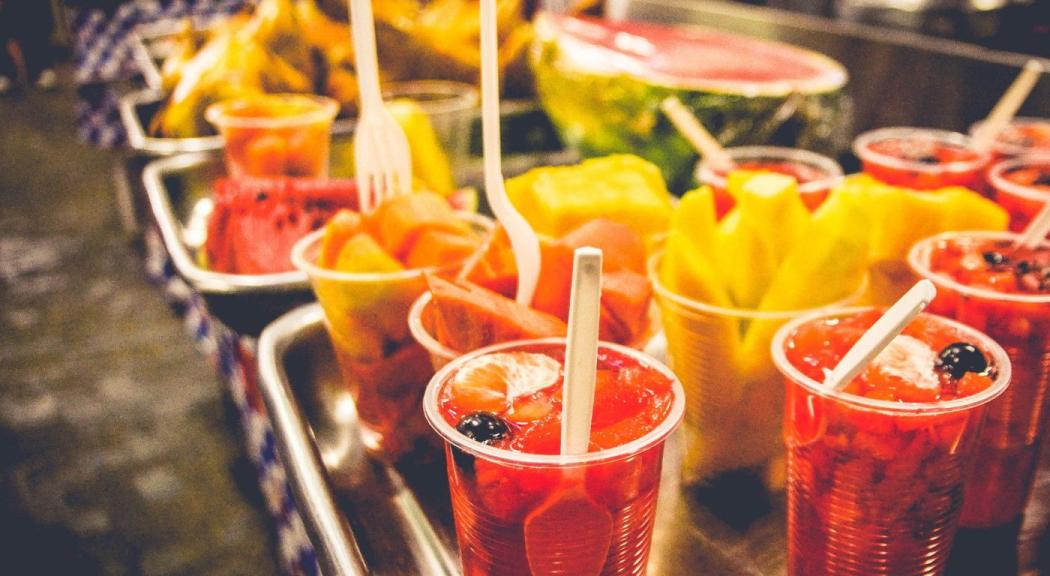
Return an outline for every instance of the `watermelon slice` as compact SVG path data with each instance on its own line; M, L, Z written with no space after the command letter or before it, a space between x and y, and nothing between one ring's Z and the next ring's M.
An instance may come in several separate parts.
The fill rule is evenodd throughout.
M566 324L556 317L529 308L483 287L461 280L449 281L433 275L427 275L427 282L431 291L435 308L435 335L441 343L454 350L465 352L496 343L520 339L565 336Z
M589 157L627 151L659 164L672 191L681 193L689 187L696 154L659 111L659 103L668 96L678 96L725 145L781 144L833 154L848 144L849 104L844 89L848 75L841 65L823 55L792 46L702 28L637 22L618 22L545 13L536 18L536 38L531 55L540 101L565 141ZM771 122L791 93L799 93L801 101L787 120L779 125Z

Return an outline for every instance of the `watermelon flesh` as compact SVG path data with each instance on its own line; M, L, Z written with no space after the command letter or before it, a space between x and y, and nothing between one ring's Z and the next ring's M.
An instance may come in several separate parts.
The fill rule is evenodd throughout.
M536 38L531 55L540 102L567 143L588 157L619 153L635 153L660 166L671 190L679 194L691 185L696 154L658 109L660 101L671 95L682 101L725 146L771 144L809 149L833 156L848 145L850 106L843 88L848 78L844 67L823 55L789 45L695 27L624 21L620 22L545 13L536 18ZM798 93L796 110L783 123L772 121L792 93Z

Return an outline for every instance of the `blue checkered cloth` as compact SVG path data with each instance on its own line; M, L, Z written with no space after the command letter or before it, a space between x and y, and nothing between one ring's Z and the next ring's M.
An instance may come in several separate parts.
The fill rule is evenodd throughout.
M71 9L71 26L75 59L74 80L84 88L78 91L79 99L77 110L78 132L83 140L102 147L111 148L124 144L126 139L117 109L118 95L110 84L132 78L138 74L132 50L132 34L137 26L167 21L175 22L186 17L202 20L233 13L250 4L254 4L254 0L129 0L110 12L100 9Z
M275 522L279 548L278 555L285 573L297 576L318 576L320 572L314 549L306 533L279 454L276 449L272 425L258 397L254 339L240 336L209 316L203 298L178 276L156 229L151 226L146 229L144 240L146 249L145 264L147 276L162 289L167 301L182 318L199 351L215 365L237 409L244 434L247 452L255 466L260 486L268 511Z

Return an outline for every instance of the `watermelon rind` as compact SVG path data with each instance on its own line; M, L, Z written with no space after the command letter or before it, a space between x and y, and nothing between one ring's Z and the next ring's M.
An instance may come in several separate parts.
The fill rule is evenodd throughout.
M557 20L568 17L540 14L536 20L536 39L529 54L540 102L566 144L587 157L630 152L659 165L670 190L679 194L695 185L693 174L698 155L660 110L660 103L669 96L676 96L724 146L771 144L801 148L835 156L848 146L852 119L852 104L844 88L849 77L839 63L821 54L784 44L784 48L823 71L810 80L798 82L744 82L687 80L638 68L628 57L619 62L606 49L580 50L580 38L563 33ZM796 109L784 122L777 124L774 119L793 93ZM577 43L568 50L563 48L564 43ZM689 27L701 33L706 29Z

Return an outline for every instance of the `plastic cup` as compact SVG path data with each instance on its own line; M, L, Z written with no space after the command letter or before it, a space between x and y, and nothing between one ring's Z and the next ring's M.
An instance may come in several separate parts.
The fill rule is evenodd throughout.
M1013 158L1028 154L1050 154L1050 119L1033 117L1015 117L1000 133L992 145L992 154L996 159ZM968 131L972 137L983 124L983 120L973 124Z
M449 159L453 167L464 165L469 156L471 127L479 101L477 89L473 85L457 82L434 80L415 81L390 84L384 87L384 100L409 99L418 104L428 118L442 149Z
M726 472L752 468L771 474L770 478L781 476L772 464L783 456L782 429L783 399L782 382L770 354L770 343L776 330L787 321L818 310L845 306L858 302L868 288L865 280L848 297L812 309L771 312L715 306L674 293L660 282L658 271L663 253L661 248L649 259L649 273L665 332L669 364L681 380L687 396L684 424L686 450L683 460L682 479L685 484L700 484ZM777 488L776 482L771 482L769 488Z
M434 327L432 314L433 308L431 304L433 295L429 292L425 292L412 304L408 317L408 324L410 332L416 342L422 346L427 352L434 370L439 370L461 354L444 345L433 335Z
M306 236L293 247L292 260L297 268L307 273L314 292L325 313L325 323L344 381L354 400L363 444L371 453L393 462L404 461L421 462L434 458L440 446L423 418L421 404L425 386L433 372L427 353L411 336L406 320L411 304L426 290L425 273L454 274L464 261L453 262L441 267L382 273L356 273L335 271L318 266L316 262L324 232L322 228ZM460 214L480 231L491 228L491 220L475 214Z
M927 403L882 401L830 390L797 369L785 356L785 341L802 323L859 312L851 309L799 318L784 326L773 339L772 352L777 367L786 377L787 394L784 435L788 456L788 575L793 576L929 576L943 574L962 507L964 482L976 455L981 425L991 401L1006 389L1012 371L1005 351L985 334L947 319L926 315L968 334L967 339L990 356L999 373L995 382L981 393L948 401Z
M223 137L227 172L233 177L291 176L300 177L325 177L328 173L331 125L340 107L335 100L323 96L300 94L260 94L214 103L206 109L205 116L219 131Z
M948 186L962 186L975 190L982 190L981 172L988 162L990 155L971 150L969 137L960 133L926 128L894 127L869 131L858 136L853 142L853 152L861 160L863 171L888 184L920 190L936 189Z
M986 333L1006 349L1013 364L1013 380L1007 392L990 405L988 419L981 434L978 456L981 465L968 482L961 525L969 527L990 527L1006 524L1021 515L1030 494L1045 428L1048 387L1050 383L1050 364L1046 360L1050 355L1050 295L1001 293L985 288L966 286L945 275L933 271L929 264L939 242L961 238L989 239L1016 239L1018 235L1005 232L962 232L941 234L919 242L910 250L909 263L921 277L928 278L936 284L939 294L927 310L962 322Z
M1033 155L999 161L992 165L988 172L988 183L993 193L994 200L1010 214L1009 224L1011 231L1022 232L1046 203L1050 202L1050 151L1040 155ZM1039 174L1037 181L1027 184L1015 180L1017 174L1033 170ZM1039 180L1046 184L1038 184Z
M544 455L516 452L493 447L467 439L445 420L438 405L440 390L459 368L482 355L498 352L565 346L564 338L508 342L465 354L438 371L427 388L423 409L429 422L445 442L452 505L464 574L498 574L502 576L531 576L530 563L550 564L557 554L563 554L560 569L541 572L549 576L577 576L581 573L577 559L603 553L594 549L609 544L600 572L604 576L644 575L650 547L665 441L681 420L684 407L684 392L671 371L639 351L602 341L598 348L618 352L645 369L655 371L673 382L674 403L665 418L641 437L618 447L579 455ZM571 505L562 510L564 520L539 537L547 546L526 546L526 527L535 512L561 496L584 498L607 510L612 519L612 542L601 542L575 522Z
M728 147L726 151L740 170L761 170L782 173L795 177L799 184L798 191L803 202L811 211L816 209L826 198L831 189L843 179L843 172L841 166L831 158L814 152L793 148L765 146ZM733 199L726 191L726 172L716 170L702 159L697 166L697 180L702 184L710 185L715 193L716 213L719 218L731 209L734 203Z

